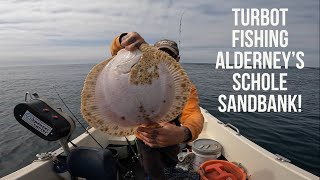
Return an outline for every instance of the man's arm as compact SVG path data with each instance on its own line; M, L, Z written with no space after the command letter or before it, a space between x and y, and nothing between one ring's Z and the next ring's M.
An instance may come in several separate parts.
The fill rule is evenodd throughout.
M201 112L199 105L199 100L196 88L194 87L196 86L192 86L191 93L189 98L182 112L182 114L180 119L182 126L188 128L190 131L192 136L191 139L187 140L188 141L192 141L196 139L201 132L203 128L204 118ZM185 129L185 134L188 133Z
M144 39L138 33L134 32L130 32L128 33L122 33L121 35L116 37L112 42L110 48L110 52L112 56L116 55L118 51L124 48L129 51L133 51L139 48L142 43L146 43Z
M116 37L112 42L110 46L110 52L112 56L116 55L118 51L124 48L125 47L121 46L121 38L126 35L128 34L126 33L122 33L122 34Z
M199 101L196 89L193 85L189 99L187 102L185 107L182 112L182 115L180 119L182 127L177 126L167 122L159 123L163 128L152 128L138 127L136 136L146 144L151 147L156 148L161 147L165 147L178 144L184 142L192 141L196 139L201 132L202 131L204 119L201 112L199 105Z

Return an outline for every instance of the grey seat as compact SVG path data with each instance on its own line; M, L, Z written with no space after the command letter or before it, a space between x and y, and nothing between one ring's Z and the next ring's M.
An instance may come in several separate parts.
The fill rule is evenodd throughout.
M88 180L116 180L117 176L117 167L116 162L110 150L106 149L97 148L89 147L77 147L71 151L67 159L68 170L72 176L80 177L85 178Z

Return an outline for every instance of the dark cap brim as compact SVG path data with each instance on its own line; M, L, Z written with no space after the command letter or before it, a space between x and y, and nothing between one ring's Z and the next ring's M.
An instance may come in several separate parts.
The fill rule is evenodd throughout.
M176 53L174 54L178 56L179 55L179 51L178 53L177 50L169 46L163 45L161 46L157 46L158 49L164 49L165 48L170 50L174 53Z

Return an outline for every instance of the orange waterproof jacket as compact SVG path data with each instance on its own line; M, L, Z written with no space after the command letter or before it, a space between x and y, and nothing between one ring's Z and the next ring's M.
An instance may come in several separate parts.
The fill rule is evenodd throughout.
M182 126L187 127L190 131L192 135L192 139L189 141L192 141L196 139L201 132L203 128L203 124L204 120L203 116L201 113L199 105L199 100L196 88L193 84L191 91L190 96L181 114L180 121L182 125ZM112 41L110 49L112 56L116 55L118 51L124 48L120 44L119 36Z

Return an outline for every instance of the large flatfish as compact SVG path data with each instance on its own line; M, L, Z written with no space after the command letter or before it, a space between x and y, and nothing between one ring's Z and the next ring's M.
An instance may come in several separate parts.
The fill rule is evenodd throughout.
M166 53L144 43L138 50L131 52L124 49L120 50L116 56L112 57L93 67L85 81L81 97L81 111L84 118L90 126L115 136L124 136L134 134L137 127L171 121L181 113L189 97L191 85L190 81L186 73L180 65L170 56Z

